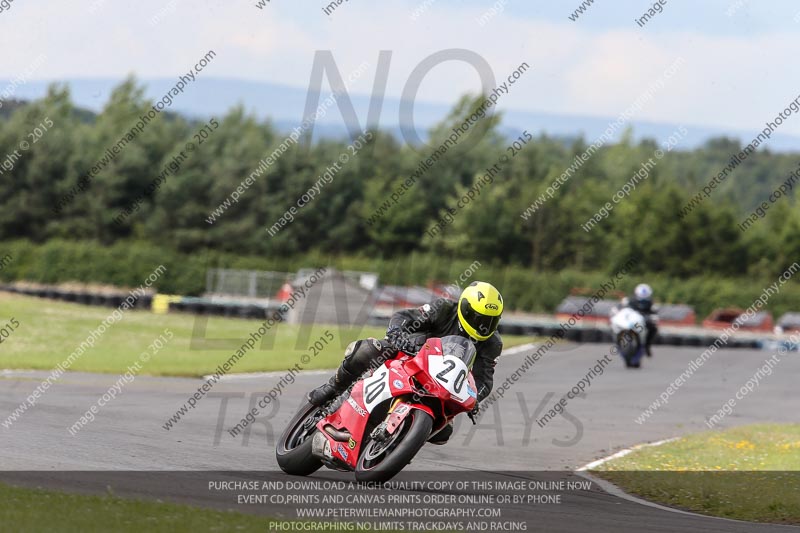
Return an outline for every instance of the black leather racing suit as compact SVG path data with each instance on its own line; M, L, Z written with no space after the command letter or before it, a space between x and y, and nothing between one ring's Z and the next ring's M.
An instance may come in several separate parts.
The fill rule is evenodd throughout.
M452 335L468 336L460 326L457 313L457 302L447 299L441 298L420 307L398 311L390 319L389 328L398 327L412 339L418 350L428 338ZM377 367L396 355L396 350L384 340L371 338L352 342L346 350L344 359L333 379L341 390L349 385L368 369ZM501 353L503 344L499 334L495 332L488 340L475 342L476 350L476 359L472 370L478 393L478 401L484 399L492 391L494 370L497 358Z
M390 320L389 327L397 326L409 333L418 335L420 347L428 337L443 337L449 335L459 335L468 339L459 322L457 312L457 302L447 299L441 298L417 308L402 310L395 313ZM497 358L501 353L503 344L500 336L496 331L488 340L475 342L477 355L472 371L475 380L478 393L478 401L482 400L492 391L494 370Z
M650 350L653 339L657 333L658 330L656 325L657 315L657 311L655 308L651 299L638 299L634 296L629 298L628 303L628 307L640 313L644 318L646 323L647 333L645 343L647 353L650 354Z

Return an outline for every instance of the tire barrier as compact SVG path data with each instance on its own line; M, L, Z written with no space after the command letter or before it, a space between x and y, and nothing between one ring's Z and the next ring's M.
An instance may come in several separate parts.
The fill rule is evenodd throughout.
M80 304L87 305L102 306L115 308L120 306L130 293L103 293L83 291L77 291L70 289L64 289L52 287L31 287L12 285L0 285L0 290L7 292ZM153 295L146 294L135 299L134 308L139 309L149 309L152 303Z
M498 329L501 335L521 335L541 337L550 337L562 329L553 320L548 322L511 318L507 323L501 322ZM660 331L653 341L653 345L660 345L698 347L704 348L714 343L719 337L714 333L700 333L693 331L682 332L672 330L667 332ZM566 340L570 342L596 344L607 344L613 342L611 330L606 326L599 324L583 324L567 329L565 335ZM761 349L765 344L765 338L729 338L725 346L726 348ZM385 325L385 321L381 325Z
M246 319L261 319L273 315L281 306L276 303L265 305L227 301L221 302L209 298L169 296L168 308L169 312L175 312ZM0 291L88 305L110 307L115 308L120 306L129 293L102 293L62 289L51 287L32 287L0 284ZM556 321L540 321L511 318L505 322L500 323L498 330L503 335L522 335L548 338L562 330ZM659 333L653 341L655 345L706 347L714 343L719 337L715 334L699 334L695 332L683 332L670 331ZM609 328L597 324L581 325L567 329L565 336L567 341L579 343L598 343L605 344L613 342ZM765 338L730 338L725 346L729 348L760 349L765 346ZM136 300L134 307L138 309L151 309L155 295L144 295ZM375 314L369 316L366 324L379 327L386 327L389 317ZM280 320L285 321L286 317L281 315Z
M250 303L228 302L221 302L206 298L188 297L171 297L168 303L168 310L201 315L206 315L248 319L264 319L268 314L273 315L279 308L279 304L259 305ZM7 292L86 305L101 306L116 308L120 306L129 293L105 293L69 290L50 287L31 287L12 285L0 285L0 290ZM150 310L156 295L146 294L136 299L134 309ZM285 316L279 318L285 321Z
M253 319L262 319L272 315L281 308L279 304L259 305L248 303L226 302L213 301L213 299L192 297L183 297L176 301L169 301L169 311L182 312L200 315L219 316L232 318ZM285 317L281 316L279 320L285 320Z

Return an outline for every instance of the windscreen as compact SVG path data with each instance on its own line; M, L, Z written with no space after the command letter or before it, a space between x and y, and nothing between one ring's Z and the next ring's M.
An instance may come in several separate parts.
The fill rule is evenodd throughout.
M441 340L443 355L448 355L456 357L463 361L470 369L472 368L476 354L476 349L472 342L463 337L452 335L441 338Z

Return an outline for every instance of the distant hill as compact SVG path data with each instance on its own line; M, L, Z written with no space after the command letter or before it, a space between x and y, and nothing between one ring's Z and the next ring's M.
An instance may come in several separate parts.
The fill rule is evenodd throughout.
M200 77L176 98L171 110L195 118L224 114L234 105L241 104L261 118L270 118L279 129L287 131L299 124L304 111L307 89L262 82L222 78ZM535 134L543 132L553 137L569 139L583 135L589 142L599 137L614 118L509 110L505 114L501 129L514 137L525 129ZM726 136L749 142L758 132L731 130L708 126L633 120L634 139L649 138L662 142L682 124L690 131L679 148L692 148L700 145L710 138ZM107 100L112 88L120 83L119 79L100 78L59 80L70 85L73 100L77 106L98 112ZM450 111L449 105L417 101L414 107L414 121L419 135L424 139L427 128L439 121ZM344 137L348 133L338 109L334 104L315 126L315 137ZM384 101L379 123L380 128L400 135L399 99L387 97ZM18 99L35 99L44 96L49 82L37 80L18 87L14 96ZM768 148L774 151L796 151L800 145L800 137L777 133L769 140ZM175 84L174 78L139 80L145 84L148 97L159 98ZM370 100L369 95L350 93L361 127L364 127ZM0 87L6 86L8 80L0 80Z

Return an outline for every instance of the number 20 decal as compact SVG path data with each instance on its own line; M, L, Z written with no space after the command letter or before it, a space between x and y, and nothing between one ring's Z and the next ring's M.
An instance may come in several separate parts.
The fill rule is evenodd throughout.
M453 359L445 359L443 362L447 368L436 374L436 378L446 384L450 381L445 377L454 370L455 370L457 365ZM462 368L457 373L453 387L453 392L460 394L467 376L466 368Z
M388 385L389 375L387 369L381 369L372 376L368 378L364 381L364 387L363 392L365 406L370 413L377 404L391 396L391 392Z
M447 359L443 361L447 368L436 374L436 378L445 383L450 381L444 377L453 370L454 370L456 366L455 362L451 359Z
M386 375L385 371L379 375L375 378L376 380L371 382L366 385L364 389L365 395L365 400L367 404L374 402L375 400L386 387L386 383L383 379Z
M469 372L467 366L459 359L454 356L429 356L429 371L436 379L439 383L461 401L465 401L468 396L465 385Z

